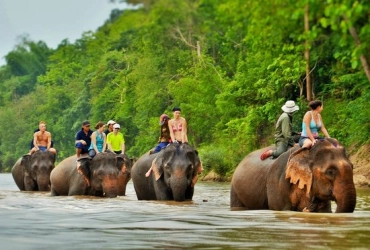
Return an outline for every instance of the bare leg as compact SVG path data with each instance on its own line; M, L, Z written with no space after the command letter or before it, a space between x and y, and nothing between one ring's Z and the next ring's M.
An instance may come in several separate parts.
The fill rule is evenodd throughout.
M147 177L149 177L152 171L152 167L150 167L150 168L145 175Z
M31 155L36 151L36 148L34 146L29 152L28 154Z
M49 150L47 150L56 155L57 153L55 149L56 148L49 148Z

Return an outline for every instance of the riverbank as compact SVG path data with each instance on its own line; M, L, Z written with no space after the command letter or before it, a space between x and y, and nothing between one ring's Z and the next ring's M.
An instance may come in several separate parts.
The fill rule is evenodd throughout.
M356 151L352 154L350 154L350 159L354 166L354 180L356 187L366 188L370 188L370 144L369 144L361 146L358 151Z

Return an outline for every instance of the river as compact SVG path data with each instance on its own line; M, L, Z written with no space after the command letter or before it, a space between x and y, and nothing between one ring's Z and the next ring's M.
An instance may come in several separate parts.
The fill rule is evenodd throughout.
M364 249L370 249L370 189L357 189L358 197L355 212L351 214L325 214L266 211L229 211L229 193L230 183L197 182L193 201L180 202L138 201L131 180L127 188L127 196L109 199L84 196L68 197L51 197L49 192L20 192L14 182L10 173L0 174L0 249L147 249L182 249L186 248L205 249Z

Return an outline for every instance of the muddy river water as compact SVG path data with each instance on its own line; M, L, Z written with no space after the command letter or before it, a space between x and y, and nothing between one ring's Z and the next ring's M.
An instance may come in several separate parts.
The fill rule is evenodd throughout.
M358 196L356 210L351 214L324 214L289 212L263 211L229 211L229 195L230 183L197 182L195 193L192 201L181 202L138 201L131 180L128 185L127 196L109 199L83 196L71 197L52 197L46 192L20 192L14 182L10 173L0 174L0 249L183 249L187 248L204 249L363 249L370 249L370 189L357 189ZM332 209L335 210L335 202Z

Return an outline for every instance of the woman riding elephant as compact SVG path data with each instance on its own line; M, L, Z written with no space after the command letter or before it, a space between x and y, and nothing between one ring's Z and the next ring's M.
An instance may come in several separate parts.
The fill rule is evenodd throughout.
M105 152L96 155L93 159L89 158L80 158L79 162L80 166L81 174L78 173L76 167L76 155L67 158L58 164L58 165L52 172L50 177L51 181L51 196L66 195L70 196L77 195L89 195L96 196L115 197L125 195L126 187L127 184L130 179L130 173L133 161L123 154L117 155L111 152Z
M198 173L202 168L200 159L197 151L187 144L182 144L174 143L161 150L158 154L149 154L149 152L139 158L134 165L131 172L134 186L138 200L168 200L183 201L188 199L192 199L195 184ZM153 172L148 178L144 175L151 167Z
M232 210L256 210L260 209L283 210L301 211L308 212L331 212L331 201L335 201L337 205L336 213L349 213L354 211L356 204L356 191L353 179L353 167L346 154L344 147L336 140L332 138L327 138L318 141L311 149L295 147L283 154L275 160L265 161L261 161L259 157L261 153L267 150L268 148L261 149L253 152L244 158L235 170L231 184L230 205Z
M56 157L55 154L49 151L40 151L35 152L31 155L28 154L18 159L12 169L12 175L16 184L21 191L50 191L50 175L55 166L55 161Z

